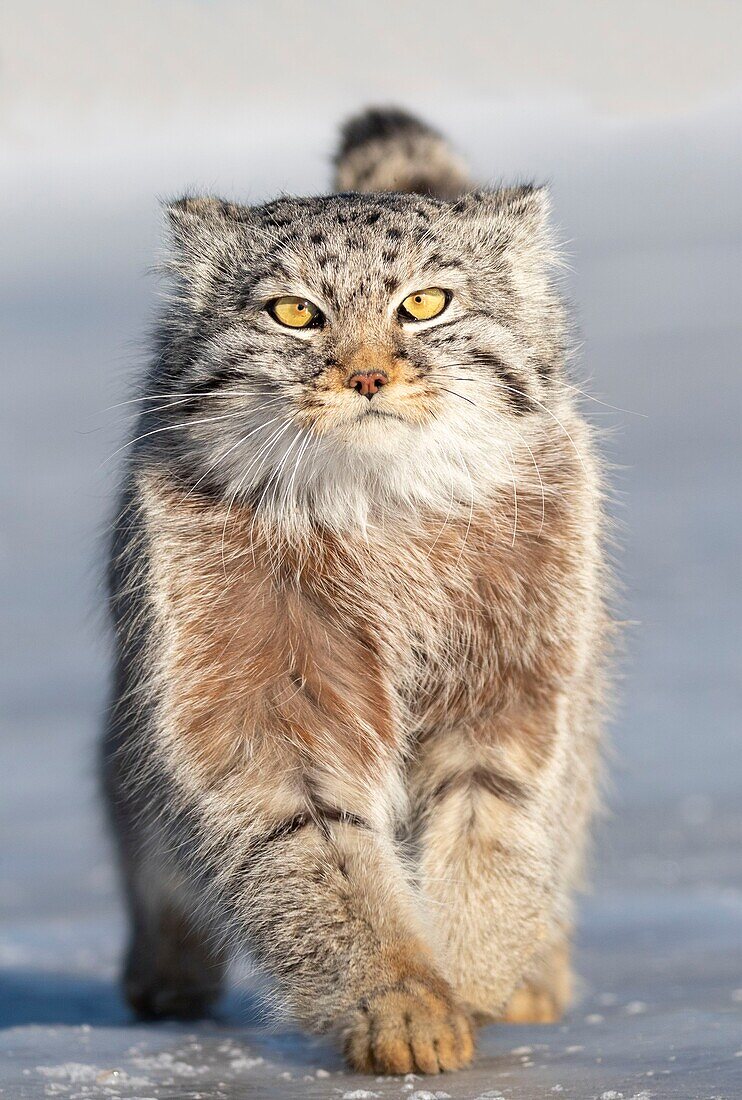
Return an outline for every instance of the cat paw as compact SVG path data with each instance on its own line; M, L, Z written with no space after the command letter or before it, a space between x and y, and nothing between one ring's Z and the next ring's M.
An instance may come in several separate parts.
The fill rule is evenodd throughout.
M527 984L515 991L500 1018L500 1022L518 1024L549 1024L558 1022L562 1017L565 1005L553 990L541 988Z
M471 1023L467 1014L459 1006L444 983L429 984L416 980L408 980L397 985L377 990L364 997L342 1029L345 1056L350 1066L361 1073L400 1074L415 1072L430 1074L459 1069L471 1061L474 1054L474 1041Z
M142 1020L149 1021L164 1019L192 1021L210 1016L214 1006L220 995L220 990L215 988L177 983L169 984L161 982L140 980L128 978L125 983L126 1000L137 1017Z

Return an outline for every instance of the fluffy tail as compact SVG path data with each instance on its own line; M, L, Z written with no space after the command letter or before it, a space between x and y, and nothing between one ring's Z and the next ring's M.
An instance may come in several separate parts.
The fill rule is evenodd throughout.
M335 161L335 186L338 191L356 191L361 192L392 191L417 193L451 200L472 187L465 167L440 134L413 116L394 108L370 108L346 122L342 129L340 145Z

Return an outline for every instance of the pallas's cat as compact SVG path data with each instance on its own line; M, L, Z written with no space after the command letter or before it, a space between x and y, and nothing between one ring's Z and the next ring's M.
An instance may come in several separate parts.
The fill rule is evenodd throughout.
M114 692L104 747L104 776L132 924L124 984L131 1005L143 1016L197 1016L217 998L230 952L245 947L270 979L280 1004L309 1029L336 1035L352 1067L381 1074L456 1069L472 1059L474 1025L495 1019L554 1021L568 1002L571 905L592 804L608 621L605 609L599 474L591 438L565 375L565 321L552 276L556 260L544 190L528 186L476 191L441 137L401 111L370 111L346 125L336 163L337 194L243 206L209 197L187 197L168 205L167 289L115 527L109 579L117 652Z

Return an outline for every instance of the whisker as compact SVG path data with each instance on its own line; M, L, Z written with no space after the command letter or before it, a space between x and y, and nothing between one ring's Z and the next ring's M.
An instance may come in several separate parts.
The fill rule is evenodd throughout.
M178 423L164 426L154 429L139 436L131 440L118 448L101 463L101 466L105 465L113 459L116 455L137 443L156 434L168 431L183 429L184 425L178 421ZM189 421L189 425L198 424L206 424L245 415L244 410L240 410L227 414Z
M510 470L513 488L514 500L514 508L513 533L511 545L514 549L516 542L518 523L518 500L517 487L515 475L515 456L513 452L512 447L508 441L507 445L514 463L511 465L506 456L503 456Z
M140 415L153 415L156 413L166 411L184 404L190 403L190 397L182 400L171 401L166 404L147 409ZM260 405L251 405L239 410L232 410L236 413L256 413L270 406L272 400L269 400ZM222 393L209 395L212 397L224 397L226 399L231 398L232 395ZM194 423L195 421L189 419L187 423ZM271 399L274 396L270 395Z
M565 426L551 410L530 393L526 393L522 390L506 384L499 379L495 379L497 387L502 390L506 390L530 401L540 408L556 423L570 443L587 477L589 478L589 474L583 457L573 438Z
M649 414L643 413L638 411L621 408L599 399L592 395L568 382L564 381L562 384L591 401L612 410L623 414L637 416L646 419L650 419Z
M456 444L461 463L461 467L466 475L469 482L470 490L469 512L467 525L459 554L457 560L456 567L458 570L469 537L473 521L473 517L475 494L473 482L460 447Z
M545 522L545 489L541 473L533 451L521 433L511 425L512 429L521 441L528 451L539 481L541 498L541 521L537 538L542 535Z
M541 472L532 449L522 434L521 434L512 424L511 427L529 453L533 465L539 482L541 501L541 516L538 537L542 535L545 522L545 488ZM514 525L513 546L515 542L515 532L517 528L517 491L513 467L510 466L515 498L514 509ZM513 464L517 466L512 448L508 443L513 460ZM475 406L480 407L477 402L471 401ZM562 430L568 435L563 425ZM573 447L576 446L570 437ZM489 410L484 410L489 415ZM446 391L452 393L456 391Z
M276 469L269 476L259 501L255 508L253 518L251 525L251 542L252 540L252 532L264 502L268 494L272 482L277 485L279 481L280 475L287 462L289 456L294 445L303 433L304 429L299 428L296 434L289 444L284 455ZM272 571L275 578L276 573L276 568L271 561Z
M260 424L238 440L213 462L193 485L186 495L189 496L194 492L208 474L222 461L231 453L255 434L259 431L282 418L279 416Z
M449 500L447 512L442 525L437 534L433 542L430 546L425 560L430 561L433 551L449 522L452 512L454 503L455 489L454 479L452 475Z
M125 406L151 401L174 399L185 401L204 398L268 396L275 394L277 398L281 396L276 390L262 390L236 391L219 389L214 391L200 392L185 392L165 393L142 396L121 401L91 413L89 417L103 414Z
M451 394L458 397L463 400L475 406L478 404L471 399L461 394L456 391L449 389L445 387L440 387L443 391Z
M293 488L300 462L312 439L311 430L305 429L306 433L306 437L298 453L286 494L287 503L290 502L291 495L293 492Z
M225 581L228 580L226 568L225 545L227 527L233 506L250 472L264 451L266 458L275 444L281 436L291 425L291 421L287 421L282 427L276 430L266 444L259 450L257 455L242 474L230 499L222 530L221 545L221 560Z
M311 429L305 428L300 430L305 437L299 448L290 480L283 493L283 503L286 508L290 507L292 502L291 498L293 491L293 486L302 458L313 438ZM282 564L283 556L278 560L278 568Z
M553 412L536 398L516 388L508 386L498 381L499 386L532 401L546 413L560 428L570 443L587 477L589 476L584 460L571 435L565 426Z
M433 378L439 377L445 380L450 381L478 382L480 379L467 376L452 376L445 372L441 372L431 371L428 377Z

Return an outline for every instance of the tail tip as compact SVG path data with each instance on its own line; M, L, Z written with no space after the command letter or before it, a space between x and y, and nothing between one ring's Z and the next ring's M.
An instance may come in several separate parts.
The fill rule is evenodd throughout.
M417 193L448 199L457 197L469 187L465 168L439 132L413 115L397 107L370 107L349 119L341 129L339 148L335 160L335 181L338 191L397 191Z
M418 136L441 137L438 133L416 117L400 108L392 107L369 107L348 119L341 128L339 148L334 162L338 166L344 159L360 147L373 142L386 142L402 136Z

